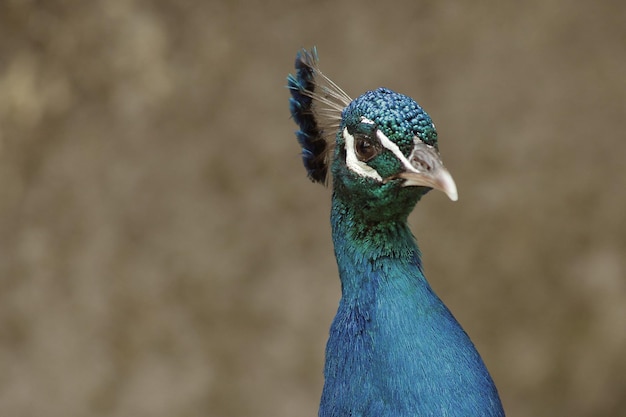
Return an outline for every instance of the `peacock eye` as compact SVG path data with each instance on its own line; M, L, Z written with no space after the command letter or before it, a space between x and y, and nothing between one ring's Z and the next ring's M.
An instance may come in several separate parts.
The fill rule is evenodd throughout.
M373 144L368 140L366 138L357 136L355 139L355 151L356 155L361 162L367 162L375 157L379 152L379 148Z

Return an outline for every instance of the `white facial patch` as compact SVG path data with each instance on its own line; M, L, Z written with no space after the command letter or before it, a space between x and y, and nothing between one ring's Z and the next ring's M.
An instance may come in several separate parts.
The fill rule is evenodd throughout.
M404 155L397 145L393 142L381 131L377 129L376 133L379 140L382 146L389 150L401 161L405 168L409 171L419 173L416 169L409 161Z
M372 178L378 181L382 182L382 178L377 171L364 162L358 159L355 152L354 137L348 132L347 128L344 128L343 135L345 140L346 158L346 164L348 168L360 176Z
M361 176L370 177L382 182L383 180L379 173L365 162L359 160L355 154L354 143L354 137L348 132L347 128L344 128L343 135L345 140L346 156L346 164L351 170ZM383 147L392 152L401 162L408 172L421 173L416 167L412 165L396 144L387 137L381 130L377 129L376 132L377 137ZM361 122L368 124L375 124L374 122L362 116ZM423 143L418 137L414 137L414 143Z
M379 140L382 146L391 151L402 163L407 170L411 172L420 173L409 161L404 155L397 145L388 138L381 130L377 129L376 133ZM363 123L374 124L374 122L362 116L361 120ZM413 141L420 141L417 137Z

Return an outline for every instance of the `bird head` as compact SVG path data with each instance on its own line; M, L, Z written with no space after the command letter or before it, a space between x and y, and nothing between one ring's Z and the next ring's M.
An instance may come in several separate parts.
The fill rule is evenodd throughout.
M433 188L445 192L451 200L456 201L458 196L454 180L443 164L439 155L436 129L429 115L411 98L384 88L367 92L353 101L334 83L322 74L317 65L317 54L314 50L299 53L296 60L296 75L288 78L291 95L291 112L300 129L296 134L303 149L303 160L312 180L325 183L328 167L331 166L334 192L366 211L383 215L408 214L420 197Z

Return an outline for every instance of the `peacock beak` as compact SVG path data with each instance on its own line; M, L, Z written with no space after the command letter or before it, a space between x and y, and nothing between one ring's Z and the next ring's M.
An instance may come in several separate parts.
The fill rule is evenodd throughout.
M416 143L408 159L412 169L408 169L396 176L405 179L403 186L425 186L442 191L453 201L458 201L458 194L456 185L451 175L442 162L439 153L435 148L417 140Z

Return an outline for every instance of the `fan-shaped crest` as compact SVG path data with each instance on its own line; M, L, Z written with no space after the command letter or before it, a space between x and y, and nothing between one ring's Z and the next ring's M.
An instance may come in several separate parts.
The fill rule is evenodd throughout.
M352 100L346 93L320 71L318 64L317 48L313 47L310 51L304 49L297 53L295 63L296 75L288 75L288 87L291 93L290 104L291 115L300 128L295 134L302 149L302 158L309 177L314 182L326 183L327 177L335 136L340 125L343 110Z

